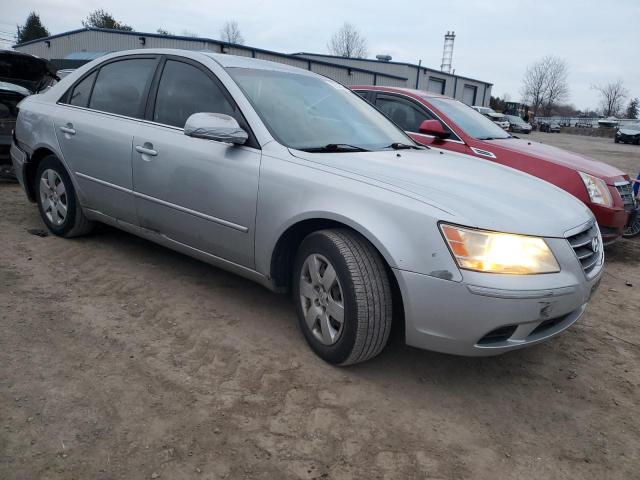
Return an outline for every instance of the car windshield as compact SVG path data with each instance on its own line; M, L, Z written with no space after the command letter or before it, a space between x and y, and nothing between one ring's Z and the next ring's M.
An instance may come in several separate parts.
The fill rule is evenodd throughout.
M640 130L640 123L635 123L631 124L623 125L619 127L620 129L635 130Z
M501 139L511 138L512 137L492 121L472 108L458 101L452 99L436 98L430 98L432 105L446 115L454 122L468 135L476 139L482 140Z
M235 67L226 69L246 95L275 139L287 147L302 150L320 150L330 145L325 151L346 151L379 150L400 144L414 145L413 141L400 129L366 101L338 83L323 77L279 71Z

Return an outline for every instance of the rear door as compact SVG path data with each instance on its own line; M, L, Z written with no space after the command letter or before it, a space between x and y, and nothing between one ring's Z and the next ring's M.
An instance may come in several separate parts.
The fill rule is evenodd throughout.
M157 56L136 56L119 58L104 64L86 75L73 86L59 105L54 122L56 133L65 161L76 177L84 207L136 225L137 220L132 191L132 148L133 138L143 116L148 92L158 61Z
M137 130L134 139L133 179L138 215L141 226L159 232L173 240L249 268L254 267L254 232L261 151L234 101L213 73L199 63L179 57L168 57L156 76L147 111L147 121ZM248 143L243 146L185 136L183 129L188 116L201 112L221 113L233 116L250 135Z

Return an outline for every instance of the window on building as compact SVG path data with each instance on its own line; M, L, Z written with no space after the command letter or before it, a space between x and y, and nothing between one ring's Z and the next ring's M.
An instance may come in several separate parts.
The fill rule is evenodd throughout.
M229 102L220 88L208 75L198 68L183 62L168 60L165 65L157 93L153 118L155 122L183 128L189 116L195 113L203 112L220 113L235 116L235 109Z
M446 83L444 79L437 78L433 77L429 77L428 81L427 90L434 93L443 94L445 93L445 85Z
M94 72L85 78L75 86L69 98L69 104L82 107L87 107L90 93L96 76L98 72Z
M143 113L143 103L146 99L144 95L148 84L154 71L156 60L142 58L123 60L111 63L100 68L89 104L89 108L106 112L132 117L141 117Z

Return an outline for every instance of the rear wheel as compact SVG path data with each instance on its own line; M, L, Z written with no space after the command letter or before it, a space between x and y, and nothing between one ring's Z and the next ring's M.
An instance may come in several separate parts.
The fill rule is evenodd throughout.
M381 352L387 343L392 323L392 294L384 262L380 255L369 242L350 230L336 229L314 232L304 239L298 252L294 268L293 291L300 327L308 343L316 354L329 363L340 365L354 364L373 358Z
M93 228L93 223L86 218L78 201L74 187L68 174L59 160L55 156L51 155L43 159L39 165L36 173L35 184L36 199L41 216L48 229L56 235L68 238L88 233Z

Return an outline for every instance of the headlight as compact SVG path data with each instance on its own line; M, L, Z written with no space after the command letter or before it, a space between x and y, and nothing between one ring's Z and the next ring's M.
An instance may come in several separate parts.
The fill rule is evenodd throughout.
M560 268L553 254L543 238L478 230L445 224L441 224L440 228L459 267L463 269L492 273L513 274L535 274L559 272Z
M602 179L592 176L582 172L578 172L583 181L588 193L590 199L592 203L603 205L611 207L613 203L608 187Z

